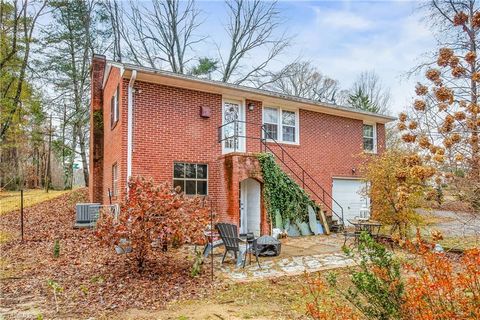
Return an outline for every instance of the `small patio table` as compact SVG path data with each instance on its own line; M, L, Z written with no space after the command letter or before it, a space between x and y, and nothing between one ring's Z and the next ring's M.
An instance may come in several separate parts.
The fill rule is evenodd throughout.
M346 243L346 241L348 237L354 237L355 243L357 243L360 235L364 231L368 233L372 238L376 239L378 236L382 223L379 222L374 220L365 220L355 219L353 220L347 220L348 222L354 226L354 232L352 233L345 231L345 237L344 246Z
M241 234L239 235L239 239L244 242L245 242L245 255L243 261L243 267L245 267L245 265L247 258L247 253L249 256L249 264L251 264L252 253L255 255L256 261L259 267L260 268L261 268L258 257L257 238L256 239L253 233L248 233L246 234ZM239 256L239 260L243 256L242 252ZM240 261L236 263L238 264Z

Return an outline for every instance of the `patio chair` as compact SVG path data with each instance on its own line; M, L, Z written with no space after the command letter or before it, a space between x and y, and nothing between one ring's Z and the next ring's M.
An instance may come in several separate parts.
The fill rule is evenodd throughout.
M241 240L238 236L237 226L232 224L224 223L217 223L216 227L223 242L225 246L225 252L222 259L222 265L225 259L228 252L233 252L235 259L237 259L240 248L240 244Z
M362 230L356 225L349 220L346 220L352 225L354 225L354 228L353 232L348 230L345 227L344 232L344 237L345 237L343 246L345 246L348 239L349 238L353 238L354 240L354 245L356 245L358 243L360 235Z
M256 239L249 239L248 237L244 240L239 237L238 233L237 226L233 224L223 223L218 223L216 226L217 229L225 247L225 252L222 258L222 263L223 265L226 256L229 251L234 253L235 260L238 260L238 255L243 253L240 249L240 243L245 242L245 256L243 262L243 267L245 267L246 258L247 253L255 254L256 260L260 268L258 256L258 251L256 243Z

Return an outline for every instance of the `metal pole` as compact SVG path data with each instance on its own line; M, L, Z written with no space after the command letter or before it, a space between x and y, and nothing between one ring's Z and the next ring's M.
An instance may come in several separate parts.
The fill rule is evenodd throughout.
M214 267L213 248L213 212L210 208L210 225L211 223L210 230L210 239L209 237L210 247L211 265L211 280L213 285L214 277Z
M50 166L51 160L51 155L52 135L52 115L50 115L49 134L49 140L48 144L49 148L47 156L47 160L46 177L46 191L48 194L50 185L51 179L51 170Z
M23 190L24 189L20 190L21 199L20 204L20 210L21 234L21 240L23 243L24 237L24 213L23 206L24 208L23 197Z

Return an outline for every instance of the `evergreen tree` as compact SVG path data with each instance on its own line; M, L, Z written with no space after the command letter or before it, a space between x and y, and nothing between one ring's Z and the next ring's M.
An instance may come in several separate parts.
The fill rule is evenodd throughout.
M89 76L91 58L94 52L101 51L103 43L109 34L102 29L106 16L98 2L94 0L62 0L49 2L52 10L51 23L43 29L42 63L44 72L57 98L55 101L56 113L62 126L62 134L55 144L61 148L65 177L65 188L71 188L73 183L73 167L77 152L81 159L85 183L88 187L89 179L87 155L89 135L90 75Z

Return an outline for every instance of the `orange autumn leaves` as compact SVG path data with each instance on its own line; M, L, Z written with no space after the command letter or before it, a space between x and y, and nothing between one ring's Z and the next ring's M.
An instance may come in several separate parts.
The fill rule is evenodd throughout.
M480 252L478 248L467 251L458 261L443 253L432 252L432 246L423 243L417 244L407 243L410 252L417 252L416 259L410 259L404 265L406 273L412 275L407 277L404 297L403 310L405 319L422 319L426 320L447 319L480 319Z
M400 319L408 320L412 319L427 320L451 319L455 320L466 319L480 319L480 249L473 249L465 252L463 256L459 257L432 251L433 247L418 238L415 243L407 241L404 245L408 258L402 263L403 271L398 277L394 278L375 262L365 265L369 270L370 277L375 279L375 283L392 283L386 287L390 294L376 295L377 299L382 296L386 299L399 294L398 287L402 288L397 305L398 311L394 317L388 316L384 319ZM365 319L376 318L361 308L355 308L344 298L346 293L355 291L354 283L357 271L351 271L343 285L338 286L320 278L308 279L305 293L310 299L307 303L307 314L314 319L318 320L337 319ZM363 304L373 303L373 294L367 294L357 299L364 299ZM376 299L375 306L387 305ZM375 254L370 254L370 259L375 259ZM370 293L376 292L374 287Z
M440 165L446 163L445 153L449 154L448 160L456 162L466 160L466 164L471 166L474 173L480 172L480 151L478 133L480 125L480 107L477 101L477 87L480 83L480 72L478 68L478 57L475 45L468 50L460 49L455 50L447 47L439 49L436 62L437 66L429 68L425 73L425 77L430 83L418 83L415 89L417 97L413 102L413 114L401 113L399 117L398 128L402 133L402 140L407 143L414 143L424 150L428 161L432 160ZM469 14L460 11L452 18L453 26L462 28L467 43L472 32L477 32L480 28L480 12Z
M135 260L139 271L143 270L148 259L152 253L164 252L171 246L177 247L185 243L196 243L204 241L203 233L210 220L210 209L201 197L188 197L174 188L173 190L167 182L157 185L152 180L141 177L130 178L128 195L126 202L122 204L118 219L108 212L103 214L97 225L96 235L104 244L113 245L126 244L132 248L132 252L128 255Z
M367 191L371 201L372 217L384 223L400 226L400 232L406 232L407 226L418 219L415 209L424 203L425 194L430 188L427 183L434 175L436 171L433 167L426 165L424 160L420 156L416 154L403 153L399 151L389 150L380 156L367 162L362 169L365 179L371 183Z

